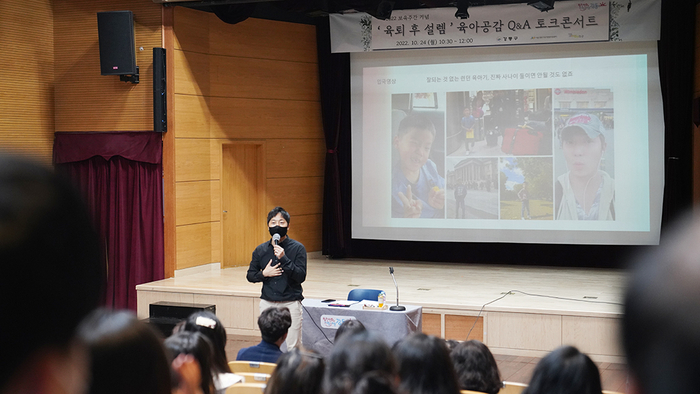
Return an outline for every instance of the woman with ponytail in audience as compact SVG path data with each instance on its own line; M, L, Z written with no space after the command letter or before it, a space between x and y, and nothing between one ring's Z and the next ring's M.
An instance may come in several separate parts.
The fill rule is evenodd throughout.
M211 343L213 348L212 363L212 377L217 394L223 394L228 387L243 380L241 376L233 374L228 364L225 348L227 339L227 335L225 329L215 314L208 311L200 311L192 314L185 321L180 330L191 332L198 332L207 337Z
M535 368L531 381L522 394L601 394L602 390L599 369L592 360L573 346L561 346L540 360Z
M457 344L450 354L461 390L466 390L477 391L492 394L497 394L502 387L502 383L497 364L492 354L486 345L477 340L469 340Z
M305 349L300 345L288 352L283 354L278 360L277 366L273 372L265 390L265 394L320 394L322 381L325 367L322 357L314 351Z
M390 349L382 337L370 331L363 331L349 334L345 334L336 342L330 355L327 359L326 371L324 379L324 394L352 394L357 388L357 383L369 377L365 374L376 373L384 374L392 385L397 377L397 371L396 362Z
M392 349L397 361L400 381L399 389L404 393L411 394L459 394L460 390L446 343L443 339L421 333L414 333L396 343Z
M193 357L199 365L201 382L200 387L203 394L210 394L215 393L215 389L212 374L212 356L213 352L211 342L203 335L197 332L181 331L172 335L165 340L165 347L169 352L171 357L171 361L175 360L182 355ZM174 387L178 387L180 382L174 382Z

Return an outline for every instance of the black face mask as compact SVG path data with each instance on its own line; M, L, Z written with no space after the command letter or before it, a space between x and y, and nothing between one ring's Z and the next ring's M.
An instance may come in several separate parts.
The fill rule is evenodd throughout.
M281 238L282 237L286 236L288 227L275 226L273 227L269 227L269 232L271 236L275 234L279 234Z

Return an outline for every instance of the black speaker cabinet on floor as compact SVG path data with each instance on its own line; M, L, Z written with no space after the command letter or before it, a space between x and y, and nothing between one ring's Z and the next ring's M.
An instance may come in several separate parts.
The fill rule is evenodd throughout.
M97 12L100 57L101 75L132 75L137 74L135 55L134 26L133 21L133 13L130 11L113 11L109 12Z
M153 48L153 107L154 131L159 132L167 132L167 127L166 91L166 50L163 48Z

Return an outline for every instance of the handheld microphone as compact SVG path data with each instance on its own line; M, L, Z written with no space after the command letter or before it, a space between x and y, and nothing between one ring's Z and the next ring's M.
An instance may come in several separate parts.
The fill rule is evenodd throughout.
M274 244L274 245L278 245L278 243L281 237L278 233L276 233L272 236L272 240Z
M391 306L390 309L392 311L404 311L406 308L404 306L400 306L399 303L399 293L398 286L395 279L394 275L394 271L393 267L389 267L389 270L396 287L396 293L397 297L396 300L396 304L395 306Z

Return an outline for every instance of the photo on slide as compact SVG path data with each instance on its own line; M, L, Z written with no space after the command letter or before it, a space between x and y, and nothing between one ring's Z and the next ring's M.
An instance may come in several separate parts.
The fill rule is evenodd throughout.
M553 169L551 157L503 157L499 161L500 219L505 220L553 220L552 183L552 175Z
M498 219L499 215L498 208L498 187L497 183L498 165L498 158L450 158L446 160L447 175L446 202L446 217L458 219Z
M392 218L445 218L445 176L444 131L444 102L437 93L392 94L392 207Z
M615 220L614 148L614 138L613 93L611 89L591 88L556 88L554 92L553 108L557 140L557 145L554 156L555 162L555 186L554 201L555 219L560 220Z
M446 154L453 157L476 156L496 157L501 156L552 155L552 116L551 89L539 89L488 90L471 92L446 92L447 109L446 114Z

